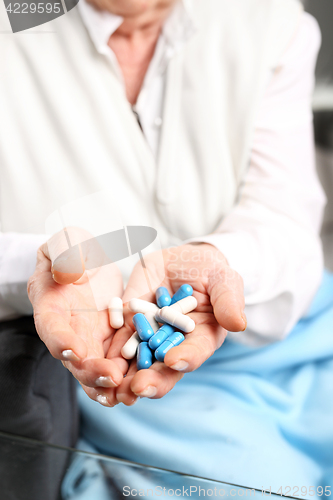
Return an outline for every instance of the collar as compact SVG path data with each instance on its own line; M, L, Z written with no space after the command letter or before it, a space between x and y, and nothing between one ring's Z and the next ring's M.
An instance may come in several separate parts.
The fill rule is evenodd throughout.
M169 46L176 48L176 49L194 35L196 29L196 25L194 19L191 0L180 0L175 5L172 11L166 21L163 27L163 34Z
M119 27L123 23L123 18L106 11L100 11L96 9L85 0L81 0L78 4L79 12L91 38L98 52L105 54L108 49L108 42L110 37ZM163 27L162 33L169 47L177 49L182 44L188 40L194 33L196 29L191 8L191 0L179 0L166 20Z
M85 0L81 0L78 4L78 8L84 24L85 25L92 40L96 48L99 53L105 53L110 36L116 31L123 22L123 17L115 15L107 11L101 11L96 9L89 3Z

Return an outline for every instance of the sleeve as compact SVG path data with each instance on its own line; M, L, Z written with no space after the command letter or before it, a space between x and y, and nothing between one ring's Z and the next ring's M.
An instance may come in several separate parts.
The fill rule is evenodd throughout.
M291 42L270 79L256 119L249 168L242 187L238 203L224 219L215 233L199 240L216 246L226 257L231 267L243 277L248 328L244 333L231 334L234 340L254 345L260 345L284 338L307 309L321 281L323 268L322 248L319 234L320 230L325 198L316 173L311 104L314 84L314 70L321 39L317 23L309 14L303 13L301 22Z
M35 270L37 251L40 246L47 241L47 236L43 235L12 233L0 233L0 321L8 320L21 315L27 315L33 313L32 307L27 294L27 284L28 280Z

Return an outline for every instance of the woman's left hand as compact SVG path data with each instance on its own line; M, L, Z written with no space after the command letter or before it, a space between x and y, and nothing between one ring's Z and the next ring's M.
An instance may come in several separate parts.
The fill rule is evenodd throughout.
M160 253L155 252L145 257L145 275L151 283L156 283L167 288L171 296L176 292L181 285L186 283L192 285L198 304L197 309L188 315L196 322L195 330L187 335L183 343L167 352L164 363L155 361L149 369L137 371L136 359L132 360L126 376L116 391L116 399L126 405L132 405L138 397L160 398L170 391L186 372L190 372L201 366L223 343L228 331L243 331L246 327L246 319L244 313L243 279L230 268L224 256L213 245L203 244L190 244L163 250L163 262ZM155 295L153 291L145 294L146 283L143 279L143 270L139 262L133 271L123 297L124 304L135 297L155 303ZM132 323L133 314L125 307L125 325L116 334L109 351L107 358L119 357L121 349L135 329Z

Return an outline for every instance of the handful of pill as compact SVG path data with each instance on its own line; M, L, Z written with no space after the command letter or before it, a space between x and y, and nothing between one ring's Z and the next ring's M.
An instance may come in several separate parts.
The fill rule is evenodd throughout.
M159 287L156 292L156 299L157 305L153 303L139 299L132 299L129 303L130 310L135 313L133 321L136 330L123 347L121 353L125 359L133 359L137 354L137 367L139 370L148 368L154 363L154 358L159 361L163 361L166 354L171 348L178 345L184 341L185 337L179 330L185 333L189 333L193 331L195 327L195 323L187 314L197 308L197 300L192 296L193 292L193 288L186 284L181 286L171 299L168 290L164 287Z

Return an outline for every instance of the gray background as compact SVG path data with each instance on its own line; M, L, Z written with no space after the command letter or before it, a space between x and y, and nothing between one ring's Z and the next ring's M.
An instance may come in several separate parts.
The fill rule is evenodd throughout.
M313 106L315 114L316 142L317 142L317 169L328 200L323 223L322 233L322 237L324 245L325 261L327 267L333 271L333 0L304 0L304 4L307 11L311 13L317 20L320 26L322 34L322 46L319 55L316 72L317 80Z

